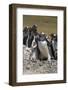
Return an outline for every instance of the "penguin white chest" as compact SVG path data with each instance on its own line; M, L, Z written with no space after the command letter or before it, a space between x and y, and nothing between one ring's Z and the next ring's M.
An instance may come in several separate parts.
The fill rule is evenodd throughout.
M45 41L39 41L38 44L41 54L45 57L48 57L48 49L47 42Z

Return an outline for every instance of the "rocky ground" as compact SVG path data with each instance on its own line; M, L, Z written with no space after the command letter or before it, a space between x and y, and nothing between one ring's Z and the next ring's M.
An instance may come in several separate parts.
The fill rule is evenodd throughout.
M23 67L23 74L42 74L46 73L44 74L51 73L57 73L57 61L56 60L52 60L50 63L48 60L40 60L42 61L38 60L32 60L30 59L31 51L27 49L24 47L24 54Z

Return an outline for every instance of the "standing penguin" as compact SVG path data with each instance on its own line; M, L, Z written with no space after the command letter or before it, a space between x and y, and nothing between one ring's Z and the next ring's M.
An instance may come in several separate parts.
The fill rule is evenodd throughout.
M38 55L37 54L37 44L35 40L35 35L34 38L32 42L31 49L32 47L32 60L36 61L34 60L36 60Z

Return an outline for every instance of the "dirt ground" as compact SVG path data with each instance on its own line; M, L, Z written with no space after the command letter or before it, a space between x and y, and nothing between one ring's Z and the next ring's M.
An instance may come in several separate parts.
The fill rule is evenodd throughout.
M42 74L47 73L45 74L50 73L57 73L57 61L55 60L50 61L52 62L47 61L43 61L42 59L42 61L38 60L34 61L28 60L30 61L24 60L24 64L23 62L24 66L23 71L24 74Z
M42 74L53 73L57 73L57 61L55 60L51 60L51 62L50 62L47 60L40 60L42 61L38 60L31 60L30 57L31 52L29 51L32 51L26 48L28 47L24 46L23 49L24 50L23 55L24 55L23 60L23 74Z

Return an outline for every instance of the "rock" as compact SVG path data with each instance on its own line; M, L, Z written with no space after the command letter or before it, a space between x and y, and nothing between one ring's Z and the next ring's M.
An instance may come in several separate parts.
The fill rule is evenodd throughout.
M31 58L32 51L31 48L29 48L25 46L23 48L23 53L24 59L28 60L32 59Z

